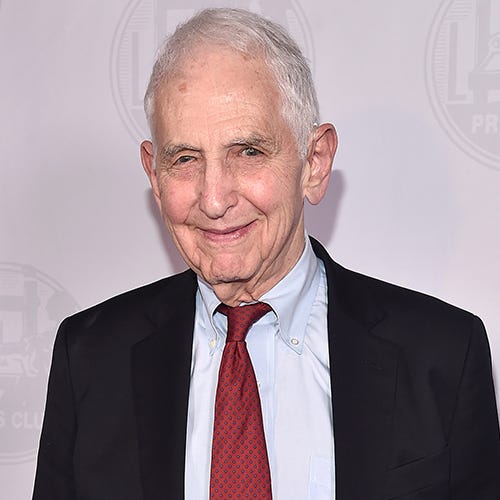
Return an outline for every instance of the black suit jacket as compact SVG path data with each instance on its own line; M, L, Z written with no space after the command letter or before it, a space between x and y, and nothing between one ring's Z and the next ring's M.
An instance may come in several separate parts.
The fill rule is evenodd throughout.
M328 282L328 316L331 380L333 404L337 500L496 500L500 498L500 442L488 344L481 321L472 315L430 297L348 271L332 261L324 249L313 240L314 251L325 263ZM177 500L184 498L184 457L197 277L188 271L124 294L68 318L62 323L55 344L33 499L38 500Z

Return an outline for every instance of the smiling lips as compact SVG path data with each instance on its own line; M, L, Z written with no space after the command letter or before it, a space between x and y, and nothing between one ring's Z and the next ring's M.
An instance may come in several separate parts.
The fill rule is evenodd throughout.
M215 243L228 243L239 239L247 235L253 225L255 221L250 222L250 223L238 226L221 229L210 228L204 229L202 228L200 229L204 237L208 240Z

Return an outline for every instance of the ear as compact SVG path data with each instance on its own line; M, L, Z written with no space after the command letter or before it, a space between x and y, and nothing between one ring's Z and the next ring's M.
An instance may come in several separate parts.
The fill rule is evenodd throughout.
M156 203L160 206L160 194L158 184L157 174L155 166L154 155L154 148L152 142L148 140L146 140L141 143L140 149L141 161L145 172L149 179L152 188Z
M325 195L330 177L333 160L337 147L338 141L336 131L334 127L331 123L323 123L315 129L309 146L305 169L305 177L303 187L305 196L311 204L315 205L319 203L323 197Z

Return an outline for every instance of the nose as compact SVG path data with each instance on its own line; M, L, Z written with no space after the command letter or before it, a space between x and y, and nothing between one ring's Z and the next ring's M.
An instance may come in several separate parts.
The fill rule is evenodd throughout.
M237 202L237 195L235 178L222 161L213 160L207 161L201 181L199 197L199 205L200 209L205 215L211 219L217 219L223 217Z

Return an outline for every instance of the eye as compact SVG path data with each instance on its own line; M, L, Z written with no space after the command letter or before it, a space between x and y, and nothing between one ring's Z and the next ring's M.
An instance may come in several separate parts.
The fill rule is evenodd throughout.
M242 155L244 156L251 157L260 155L261 153L259 150L253 147L247 147L242 150Z
M185 155L181 156L175 161L175 164L184 164L189 162L193 160L194 158L193 156Z

